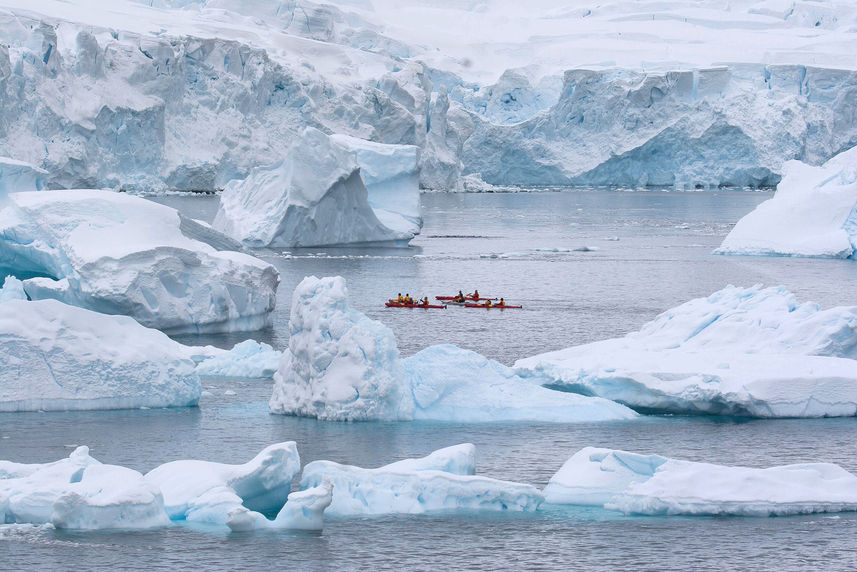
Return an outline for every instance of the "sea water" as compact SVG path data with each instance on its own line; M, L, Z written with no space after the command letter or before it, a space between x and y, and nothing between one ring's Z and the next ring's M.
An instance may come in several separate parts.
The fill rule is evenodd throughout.
M857 265L853 261L730 257L711 255L735 221L771 195L765 192L669 192L566 191L504 194L423 194L425 227L409 248L321 248L256 251L279 268L282 279L273 328L247 335L181 337L183 343L212 343L225 347L249 337L285 347L291 290L306 275L343 275L347 280L353 306L393 328L404 356L435 343L454 343L507 363L539 352L621 335L636 329L663 310L730 285L784 285L799 297L824 306L855 304ZM238 534L181 527L149 532L69 532L29 527L0 528L0 561L4 569L199 567L205 569L275 568L320 569L573 569L853 569L857 564L857 516L853 513L776 518L630 517L596 508L548 508L533 514L459 514L326 520L322 533L273 532ZM0 414L0 459L41 463L64 457L77 445L89 445L95 458L145 471L170 460L189 458L242 463L273 442L296 440L303 463L322 458L370 468L465 441L477 444L477 474L543 486L569 456L584 446L599 446L721 464L760 467L799 462L831 461L857 473L857 419L756 420L654 415L637 421L591 424L332 423L267 414L271 380L203 379L205 393L198 408L160 410ZM524 309L503 311L456 308L429 310L385 308L383 302L399 292L432 297L477 289L484 295L501 296ZM218 197L167 197L160 200L198 219L212 220Z

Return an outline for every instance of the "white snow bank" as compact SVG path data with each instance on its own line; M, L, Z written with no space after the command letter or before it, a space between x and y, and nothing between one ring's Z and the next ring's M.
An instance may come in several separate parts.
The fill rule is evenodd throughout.
M434 346L400 361L394 335L386 326L349 307L344 279L307 277L299 284L292 297L289 348L284 352L269 405L272 412L337 420L436 420L473 422L496 421L541 421L556 422L597 421L634 418L635 414L626 407L601 399L570 394L537 387L527 383L508 368L474 353L452 346Z
M768 516L857 510L857 477L834 464L826 463L798 464L774 467L764 469L726 466L670 459L655 455L642 455L615 450L588 447L573 455L551 479L544 491L546 502L557 504L596 505L630 514L665 515L719 515Z
M45 464L21 464L0 460L0 523L24 523L39 524L50 523L59 528L80 529L151 528L165 526L170 522L163 508L163 499L157 488L146 482L140 473L124 467L102 464L90 456L88 447L78 447L67 459Z
M144 325L173 333L254 330L269 324L279 278L276 268L247 254L218 250L205 242L186 236L185 231L197 236L208 235L211 243L219 236L225 244L229 240L211 229L200 230L201 224L183 219L174 209L122 193L94 190L18 192L9 196L11 205L0 212L0 265L45 276L24 281L25 289L32 299L52 298L103 313L130 315Z
M0 411L111 409L147 407L192 406L198 402L201 390L192 360L186 358L186 349L158 330L150 329L125 316L111 316L64 304L55 300L31 301L13 299L0 304ZM11 281L7 277L0 299L5 299Z
M45 186L47 171L25 162L5 157L0 157L0 198L12 192L44 190Z
M811 303L799 304L785 288L738 288L730 286L708 297L694 300L666 312L628 336L565 349L520 360L514 366L519 375L535 377L534 381L564 389L607 398L641 409L684 413L688 412L767 417L799 417L852 416L857 412L857 307L840 307L824 310Z
M413 202L418 200L418 189L410 186L414 166L409 166L409 157L416 152L409 148L400 153L390 149L397 147L354 143L354 139L334 139L314 128L307 128L293 144L281 162L271 167L256 167L244 180L233 180L226 187L221 197L220 207L213 223L214 227L250 246L291 247L386 242L411 239L415 233L413 226L418 222L402 217L413 213ZM359 155L371 170L377 193L376 201L383 205L389 205L389 212L403 214L393 216L392 228L382 223L370 204L369 194L361 176ZM403 206L401 211L397 210L399 200Z
M268 446L249 462L239 465L233 465L197 460L178 460L160 465L145 475L146 481L159 488L163 494L165 510L171 519L210 524L226 524L230 512L242 506L252 511L271 512L280 510L286 501L290 491L292 480L300 470L300 460L295 442L291 441Z
M470 443L437 451L426 458L402 461L374 469L368 469L325 461L315 461L305 465L301 479L301 488L315 487L328 480L333 486L333 500L326 514L337 516L396 514L418 514L450 510L535 511L544 499L534 486L472 475L469 459L475 455L475 449ZM464 465L459 461L449 462L449 457L468 457ZM467 470L467 474L448 472L448 468Z
M250 339L235 345L230 351L216 351L210 356L201 356L196 353L201 348L190 348L190 353L205 360L197 365L196 370L197 374L202 376L223 377L271 378L277 370L282 353L273 349L270 345Z
M857 146L835 156L819 167L791 160L784 167L784 175L773 198L766 201L740 220L715 252L721 254L776 255L854 258L857 251Z

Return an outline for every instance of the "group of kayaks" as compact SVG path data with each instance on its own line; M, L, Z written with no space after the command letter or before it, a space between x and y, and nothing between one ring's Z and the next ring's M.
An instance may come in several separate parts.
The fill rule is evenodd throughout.
M490 297L479 296L478 290L472 293L464 294L460 292L458 295L450 296L434 296L439 303L430 303L428 297L414 300L407 295L403 298L400 293L397 299L390 299L384 304L388 307L403 308L444 309L449 305L460 306L468 308L499 309L519 309L523 307L519 305L510 305L506 303L504 298Z

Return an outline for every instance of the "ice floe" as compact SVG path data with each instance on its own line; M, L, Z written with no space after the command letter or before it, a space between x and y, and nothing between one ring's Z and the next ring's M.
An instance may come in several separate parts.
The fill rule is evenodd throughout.
M536 377L535 381L570 391L605 397L641 410L765 417L804 417L849 416L857 414L857 307L840 307L822 310L814 303L798 304L794 296L783 288L740 288L730 286L705 298L693 300L667 311L626 337L602 341L521 359L514 366L519 375Z
M772 516L857 510L857 477L834 464L828 463L797 464L765 468L736 467L671 459L656 455L644 455L616 450L588 447L573 455L551 479L544 491L546 502L556 504L595 505L629 514L658 515L709 515Z

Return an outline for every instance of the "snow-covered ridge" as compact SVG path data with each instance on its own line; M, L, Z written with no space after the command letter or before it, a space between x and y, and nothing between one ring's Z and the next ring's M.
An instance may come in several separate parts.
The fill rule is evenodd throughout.
M783 288L755 288L728 287L708 297L694 300L667 311L626 337L601 341L522 359L514 367L521 376L534 376L533 381L571 391L608 398L641 410L765 417L857 416L857 307L840 307L822 310L814 303L797 304L794 296Z

